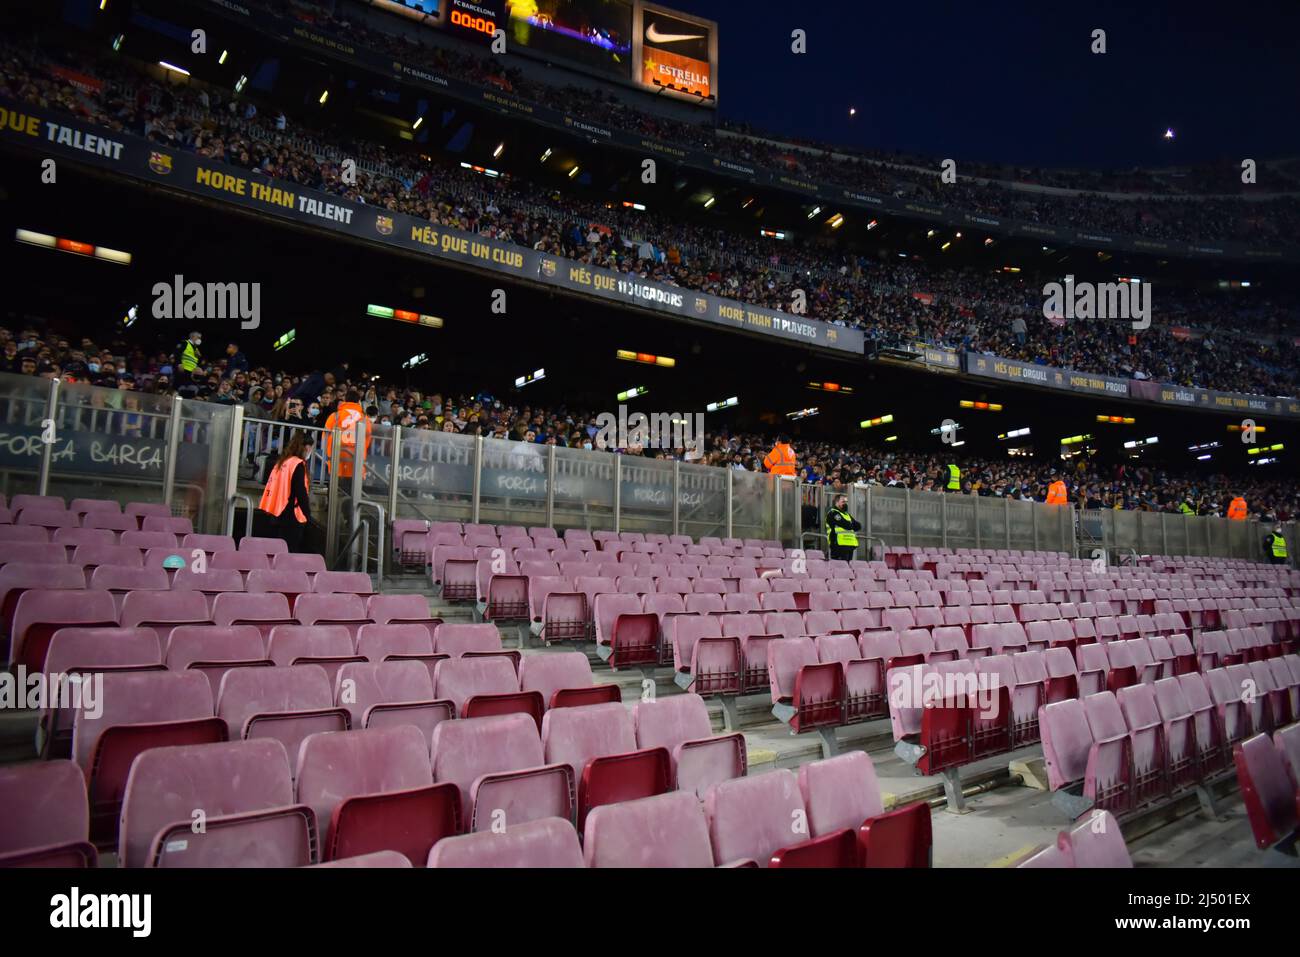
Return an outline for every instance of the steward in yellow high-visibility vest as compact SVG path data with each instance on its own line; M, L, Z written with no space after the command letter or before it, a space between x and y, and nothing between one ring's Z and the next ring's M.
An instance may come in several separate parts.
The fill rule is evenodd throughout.
M948 480L946 486L947 491L954 492L961 492L961 470L956 464L950 464L947 466L948 472Z
M856 533L862 526L847 511L847 496L837 495L826 515L826 532L829 551L832 560L851 560L857 548L858 540Z
M1288 556L1288 549L1286 540L1279 527L1274 529L1266 543L1267 548L1270 554L1270 561L1274 564L1287 564Z

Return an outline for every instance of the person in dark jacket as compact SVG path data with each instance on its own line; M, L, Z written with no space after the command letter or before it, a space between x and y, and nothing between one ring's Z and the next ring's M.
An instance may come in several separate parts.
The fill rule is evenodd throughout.
M861 529L861 524L847 512L847 496L840 494L835 497L831 508L826 513L826 533L831 560L852 560L858 544L856 532Z

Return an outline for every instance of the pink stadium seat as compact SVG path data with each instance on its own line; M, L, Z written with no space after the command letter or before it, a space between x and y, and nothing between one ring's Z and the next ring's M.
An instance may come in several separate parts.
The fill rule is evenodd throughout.
M499 833L490 831L445 838L435 845L428 857L428 867L461 868L580 868L584 866L582 852L574 826L566 819L549 817L509 826Z
M233 551L237 548L232 536L190 533L185 535L181 542L181 548L187 552L194 549L201 549L210 555L226 551Z
M454 717L453 707L450 701L433 699L433 681L427 667L420 661L390 661L381 663L359 662L344 663L339 668L335 681L335 703L349 712L352 729L365 729L403 725L416 726L430 741L438 724Z
M293 553L284 552L272 555L272 562L271 567L273 571L293 571L314 574L326 571L326 566L322 555L311 553Z
M601 805L670 791L671 759L665 748L637 749L632 715L620 704L607 703L570 708L552 709L546 713L542 727L542 738L547 763L570 766L578 783L578 821L583 825L589 809Z
M235 540L226 534L199 534L191 533L181 539L181 548L187 555L193 549L202 549L211 556L221 551L235 551Z
M687 792L673 791L663 794L593 808L586 818L583 848L587 867L626 868L706 868L714 865L707 820L697 799Z
M226 739L226 724L214 716L212 693L207 679L200 672L114 672L103 674L101 700L82 702L76 712L73 726L72 755L87 777L93 840L115 841L120 808L131 763L139 753L151 748L185 744L206 744Z
M275 740L265 739L149 749L133 763L126 785L119 842L119 863L126 867L295 867L312 863L316 840L315 818L310 808L294 804L288 757L282 744ZM203 830L193 828L195 808L203 810Z
M745 737L740 732L714 737L705 701L698 694L682 694L638 702L632 709L638 749L664 747L672 757L673 785L678 790L693 791L701 799L708 788L719 781L745 776L747 769Z
M349 712L334 706L331 686L324 670L317 664L285 667L232 669L223 677L217 698L216 711L227 727L227 737L231 740L272 738L284 746L286 754L297 755L300 744L308 735L321 732L350 730Z
M164 646L164 662L169 670L180 671L191 669L200 671L208 677L215 701L224 674L233 669L252 667L269 667L273 664L266 654L266 647L257 628L248 625L236 626L182 626L172 628Z
M503 651L500 632L495 625L488 623L476 623L442 622L433 629L434 652L458 659L466 654L499 652Z
M520 690L517 673L511 659L502 656L448 658L436 663L434 673L434 698L441 700L450 700L455 705L457 717L466 717L469 704L475 698L491 698L497 696L516 696ZM538 694L535 713L540 714L543 709ZM523 701L520 707L511 707L511 711L522 710ZM529 713L534 713L530 706Z
M49 642L56 631L65 626L110 627L119 624L116 605L111 592L83 590L78 593L75 600L69 600L68 592L62 589L28 588L16 601L10 635L9 664L14 667L23 666L30 672L43 671ZM57 570L62 566L29 566Z
M280 569L264 570L259 569L248 572L245 584L245 591L251 594L274 592L285 595L288 600L291 611L296 608L296 598L311 591L311 583L306 572L297 570Z
M0 867L53 867L82 868L97 866L97 852L89 840L89 815L85 779L80 768L71 760L55 760L0 765L0 803L5 809L0 818Z
M538 692L547 708L580 706L586 704L621 701L621 691L617 684L594 685L590 663L585 653L578 652L526 655L521 659L519 671L520 689L525 692L534 691Z
M339 593L359 595L371 595L374 591L373 584L369 575L363 572L325 571L316 574L313 581L313 591L320 594Z
M537 726L526 714L506 714L444 722L434 730L432 746L433 779L457 786L462 812L461 829L468 832L491 830L502 825L507 827L547 817L572 818L575 783L571 768L563 764L546 765Z
M806 828L800 828L800 822L807 818L795 773L789 770L779 769L762 774L721 782L709 791L704 801L715 861L724 863L748 858L766 867L773 854L780 849L807 839Z
M323 668L332 687L339 668L345 663L365 661L364 657L356 653L355 646L346 628L342 626L306 626L295 624L275 624L270 630L267 645L269 658L279 667L297 664L317 664Z
M1238 780L1257 847L1262 850L1294 840L1300 824L1300 797L1281 757L1266 734L1259 734L1233 744L1233 754Z
M458 789L452 784L433 784L427 741L419 730L409 725L388 728L312 735L303 741L298 757L296 783L297 799L315 810L324 861L382 850L401 851L416 867L426 864L430 851L439 840L457 833L460 816Z
M194 534L190 518L158 515L145 515L141 523L141 530L147 532L164 532L174 534L178 536L188 536ZM128 505L128 514L130 514Z

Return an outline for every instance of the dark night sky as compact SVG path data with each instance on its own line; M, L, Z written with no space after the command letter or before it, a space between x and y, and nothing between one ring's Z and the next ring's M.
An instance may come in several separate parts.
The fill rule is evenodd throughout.
M720 22L720 99L722 116L808 137L871 148L902 149L933 156L1042 165L1108 167L1300 155L1300 2L1147 3L1140 0L1005 2L737 2L733 0L680 0L668 4ZM808 53L792 54L790 32L798 26L808 33ZM1108 53L1090 53L1092 29L1106 29ZM1177 131L1173 143L1160 136L1168 125Z

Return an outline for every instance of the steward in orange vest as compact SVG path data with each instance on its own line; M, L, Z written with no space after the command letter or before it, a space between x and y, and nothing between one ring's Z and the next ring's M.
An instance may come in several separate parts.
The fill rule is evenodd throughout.
M1229 505L1227 512L1227 519L1232 520L1241 521L1247 519L1247 505L1245 500L1242 496L1237 496L1232 499Z
M310 447L301 431L295 431L288 440L266 483L258 508L259 514L255 517L271 536L283 538L291 551L297 551L304 531L309 521L310 506L305 457Z
M796 455L786 435L779 435L776 444L763 460L764 467L768 472L779 475L788 475L792 476L796 474Z
M1068 495L1065 482L1058 476L1054 476L1054 480L1049 486L1044 504L1053 505L1064 505L1068 504Z
M340 462L338 474L340 478L349 478L353 476L356 439L355 430L358 422L364 422L365 445L361 456L363 460L371 445L371 425L360 403L360 394L356 389L349 389L346 398L328 418L325 424L326 431L325 448L327 462L332 460L332 431L336 426L341 432Z

